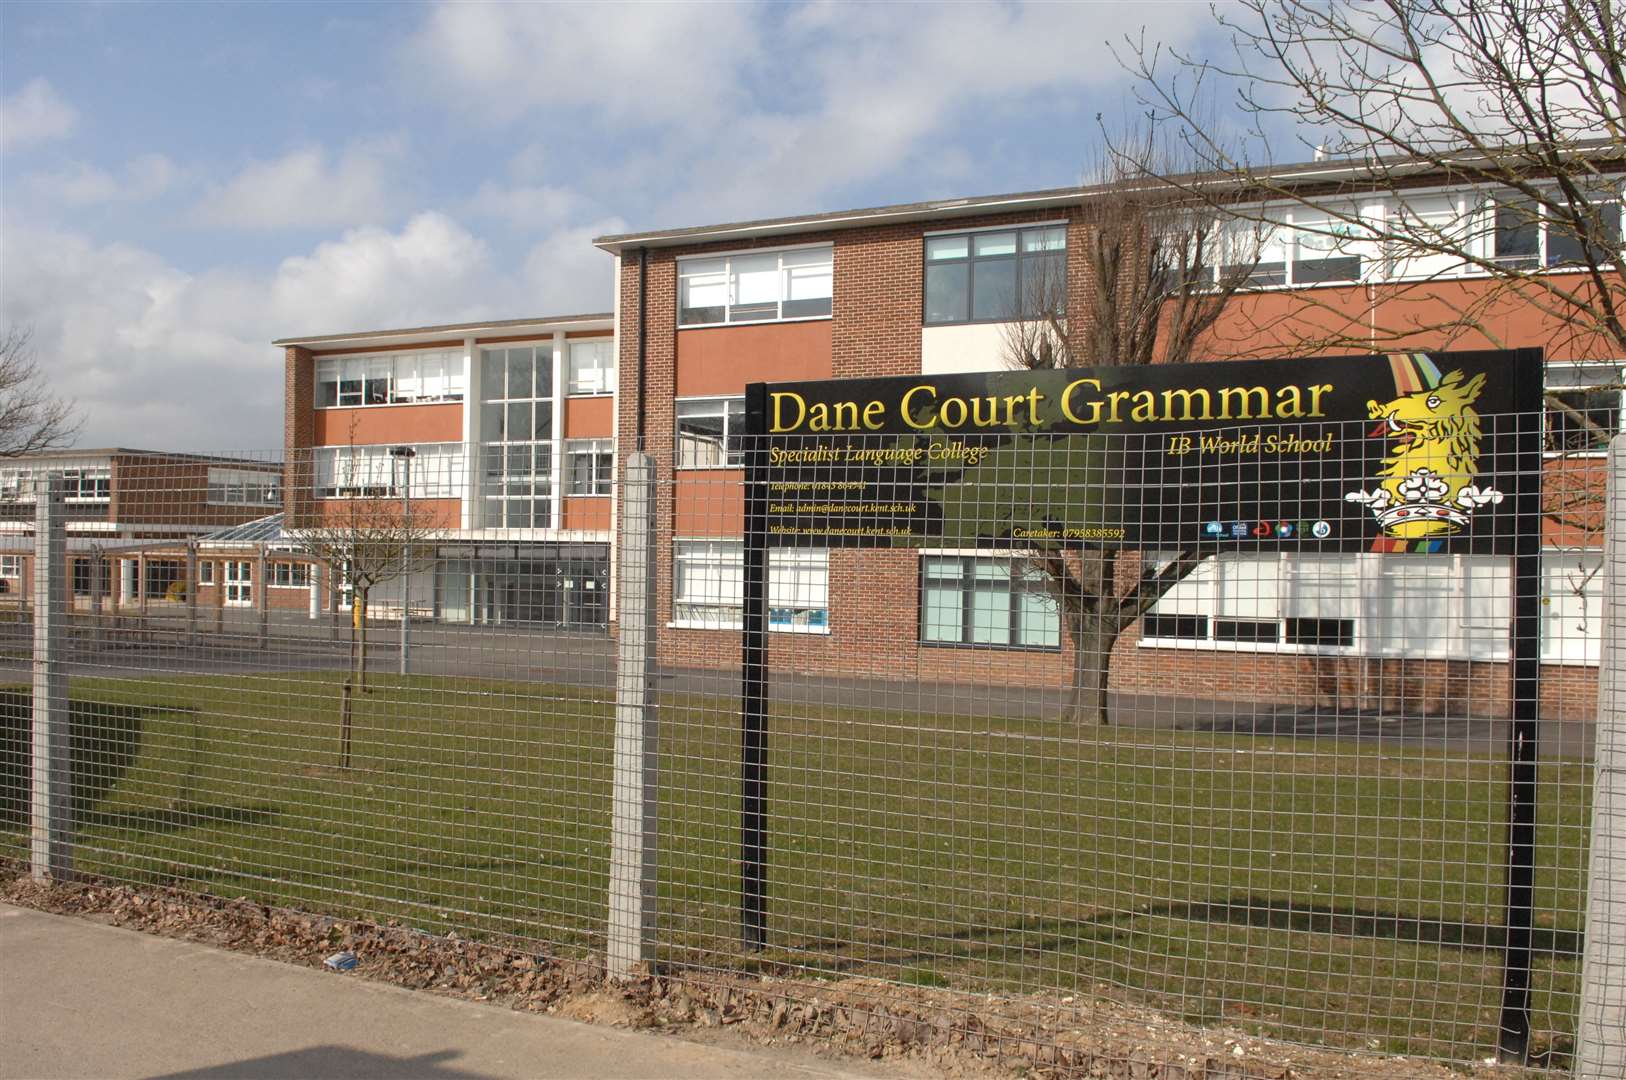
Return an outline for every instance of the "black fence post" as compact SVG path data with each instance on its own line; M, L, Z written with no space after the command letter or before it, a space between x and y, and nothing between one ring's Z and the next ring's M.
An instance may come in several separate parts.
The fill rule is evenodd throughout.
M1521 350L1515 364L1517 402L1514 473L1516 481L1512 518L1517 532L1513 564L1512 677L1512 720L1509 730L1508 875L1506 885L1504 983L1497 1055L1505 1062L1524 1063L1528 1053L1530 1026L1529 1006L1532 956L1532 923L1540 690L1540 594L1542 515L1543 360L1541 350Z
M740 866L741 870L741 942L746 951L759 951L766 944L766 770L767 748L766 712L767 584L767 526L765 384L755 383L746 388L743 588Z

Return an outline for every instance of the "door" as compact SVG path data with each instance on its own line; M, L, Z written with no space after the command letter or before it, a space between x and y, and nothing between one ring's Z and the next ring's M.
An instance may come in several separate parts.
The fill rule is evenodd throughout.
M225 604L232 606L250 606L253 601L252 564L247 561L228 560L224 563L225 571Z

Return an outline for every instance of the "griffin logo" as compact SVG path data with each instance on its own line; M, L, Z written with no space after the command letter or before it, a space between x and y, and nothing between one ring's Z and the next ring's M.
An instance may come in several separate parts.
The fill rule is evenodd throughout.
M1387 402L1368 401L1368 415L1377 422L1369 436L1395 440L1381 468L1377 489L1346 493L1345 500L1365 505L1387 537L1410 539L1442 537L1462 531L1478 507L1502 502L1502 492L1475 485L1482 432L1478 413L1472 407L1484 387L1484 373L1466 379L1459 369L1441 377L1431 361L1421 355L1390 357L1399 395Z

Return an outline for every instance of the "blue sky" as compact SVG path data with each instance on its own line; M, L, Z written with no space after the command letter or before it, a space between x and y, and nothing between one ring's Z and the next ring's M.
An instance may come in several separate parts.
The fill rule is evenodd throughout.
M81 403L85 443L225 450L275 450L281 444L281 357L268 341L293 335L610 309L611 260L589 244L595 235L1076 183L1095 143L1095 114L1124 115L1130 86L1107 46L1131 33L1194 48L1212 28L1206 3L873 5L33 4L0 5L0 324L29 326L55 386Z

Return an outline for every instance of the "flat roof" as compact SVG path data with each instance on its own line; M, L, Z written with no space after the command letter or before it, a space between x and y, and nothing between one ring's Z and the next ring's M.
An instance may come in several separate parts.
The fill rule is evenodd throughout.
M666 247L712 241L740 240L927 220L944 220L995 213L1062 208L1079 204L1091 198L1134 188L1138 183L1161 189L1166 183L1154 179L939 200L690 227L601 236L592 241L598 248L618 254L630 249ZM1462 169L1483 168L1492 155L1466 151L1452 161L1397 157L1384 159L1379 166L1345 159L1331 159L1252 170L1252 180L1216 173L1192 173L1168 177L1167 186L1221 190L1267 184L1304 188L1343 183L1366 187L1381 177L1409 176L1421 181L1432 175L1449 174L1452 164ZM1601 138L1576 143L1574 154L1621 166L1618 147L1611 139Z
M202 452L139 449L124 447L102 447L98 448L65 448L18 454L0 455L0 460L7 461L28 462L58 460L76 460L117 456L158 457L195 462L200 461L251 468L283 469L283 461L240 457Z
M510 331L531 328L556 330L577 328L582 329L610 328L613 324L613 313L604 312L425 326L294 337L275 340L270 344L277 346L362 345L377 343L406 343L415 340L429 340L455 333L459 336L479 336L484 332Z

